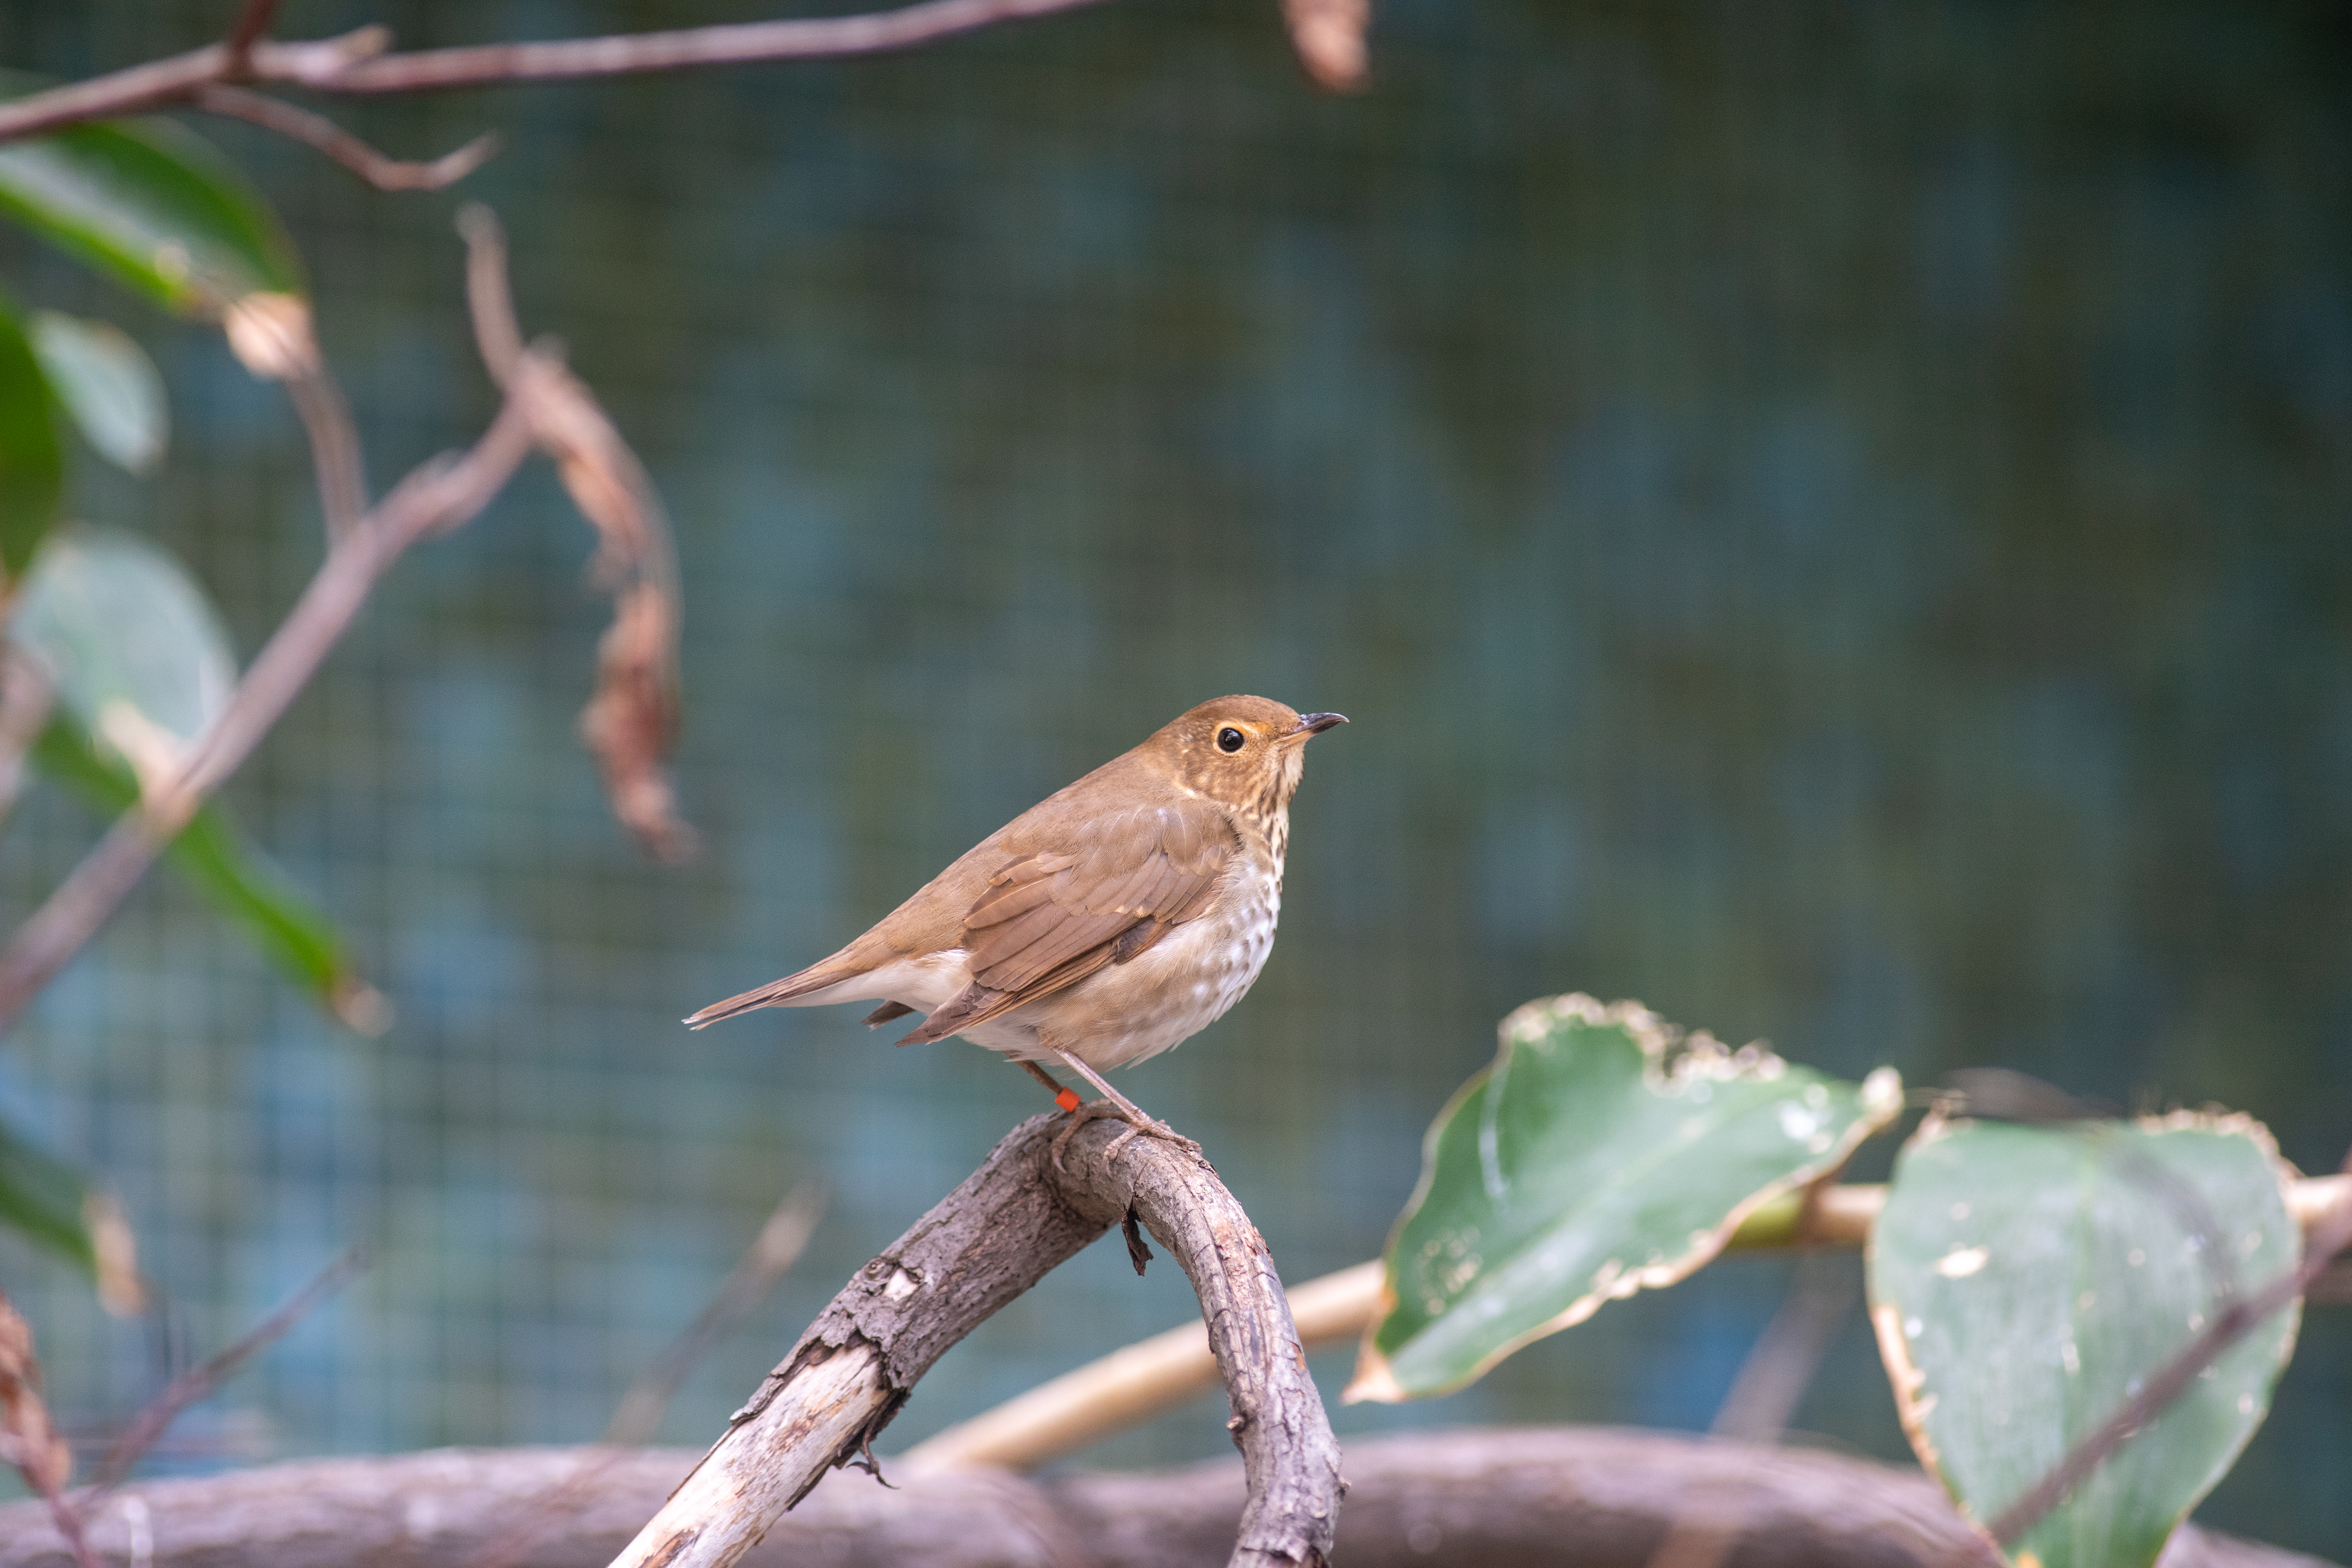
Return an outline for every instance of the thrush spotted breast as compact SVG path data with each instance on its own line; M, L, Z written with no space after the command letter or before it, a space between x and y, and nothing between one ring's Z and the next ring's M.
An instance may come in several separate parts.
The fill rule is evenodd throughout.
M960 1035L1020 1063L1053 1090L1066 1112L1123 1117L1137 1131L1176 1137L1108 1084L1101 1072L1164 1052L1220 1017L1249 989L1270 952L1279 910L1291 799L1301 779L1305 742L1346 720L1338 713L1302 713L1265 698L1230 695L1192 709L1133 749L1053 795L981 842L863 935L811 967L702 1009L685 1021L695 1028L752 1009L877 1000L869 1026L920 1012L926 1020L898 1043L913 1045ZM1099 1089L1109 1104L1085 1106L1037 1064L1065 1063Z

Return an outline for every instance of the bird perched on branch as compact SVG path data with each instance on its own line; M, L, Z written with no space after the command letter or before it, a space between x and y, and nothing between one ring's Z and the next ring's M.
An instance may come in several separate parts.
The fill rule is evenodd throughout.
M921 1012L926 1021L898 1043L920 1044L959 1035L1022 1064L1078 1120L1119 1116L1136 1131L1191 1145L1109 1086L1101 1072L1164 1052L1223 1016L1251 986L1271 950L1280 903L1290 801L1301 779L1305 742L1346 720L1338 713L1302 713L1263 697L1228 696L1194 707L1136 747L1041 802L980 843L862 936L811 967L702 1009L685 1021L694 1028L756 1008L878 1000L869 1026ZM1087 1106L1038 1064L1062 1062L1106 1097Z

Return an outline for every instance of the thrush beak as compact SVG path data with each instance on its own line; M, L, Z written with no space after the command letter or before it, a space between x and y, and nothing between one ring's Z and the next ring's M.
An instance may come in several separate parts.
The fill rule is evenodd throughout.
M1310 736L1319 734L1332 728L1349 721L1345 715L1334 712L1318 712L1299 715L1297 730L1294 733L1300 736Z

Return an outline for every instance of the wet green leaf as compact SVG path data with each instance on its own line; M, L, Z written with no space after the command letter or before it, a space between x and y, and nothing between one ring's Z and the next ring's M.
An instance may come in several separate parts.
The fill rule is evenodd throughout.
M2248 1118L2182 1114L2161 1120L2038 1126L1930 1120L1905 1147L1872 1242L1869 1273L1874 1324L1914 1449L1975 1521L1990 1521L2039 1481L2189 1341L2231 1294L2255 1291L2298 1261L2301 1237L2284 1200L2284 1172L2266 1131ZM2233 1345L2161 1416L2139 1432L2011 1548L2014 1562L2047 1568L2141 1568L2154 1562L2175 1526L2227 1470L2262 1421L2295 1337L2299 1310L2290 1308Z
M30 342L11 309L0 300L0 587L25 571L56 518L62 489L63 463L49 385Z
M0 207L56 244L168 308L210 319L255 293L301 293L303 286L297 253L275 215L220 153L194 133L166 120L89 123L0 147Z
M1748 1212L1780 1193L1837 1168L1857 1144L1900 1111L1900 1082L1885 1068L1859 1086L1790 1065L1756 1046L1731 1052L1702 1034L1679 1042L1662 1022L1635 1005L1570 995L1528 1005L1504 1021L1496 1060L1455 1095L1427 1135L1422 1184L1390 1240L1383 1311L1368 1336L1348 1399L1396 1400L1460 1388L1521 1345L1584 1320L1608 1300L1679 1280L1715 1255Z
M114 324L38 310L30 318L28 337L50 385L93 450L133 474L146 472L163 457L168 438L168 415L163 381L151 360L136 342Z

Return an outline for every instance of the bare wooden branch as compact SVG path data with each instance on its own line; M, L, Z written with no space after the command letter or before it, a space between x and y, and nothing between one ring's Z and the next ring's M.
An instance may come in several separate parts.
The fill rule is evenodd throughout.
M1767 1449L1681 1435L1559 1426L1412 1433L1351 1443L1344 1559L1350 1568L1422 1568L1430 1563L1575 1563L1580 1568L1643 1568L1671 1519L1695 1505L1742 1540L1737 1568L1902 1568L1927 1560L1967 1529L1937 1486L1916 1470L1810 1450ZM134 1563L134 1529L143 1531L158 1565L236 1564L237 1568L348 1568L358 1563L467 1568L483 1546L594 1448L447 1449L392 1457L307 1460L205 1477L143 1482L114 1497L91 1523L92 1542L110 1565ZM1180 1469L1029 1480L994 1469L894 1477L895 1487L827 1485L782 1519L743 1563L759 1568L1214 1568L1228 1553L1246 1491L1241 1465L1227 1460ZM639 1450L616 1458L593 1495L531 1547L529 1568L602 1568L697 1459L690 1451ZM2189 1526L2176 1531L2159 1568L2324 1568L2314 1560ZM0 1506L0 1568L69 1568L69 1559L37 1502Z
M0 105L0 142L47 132L76 123L137 113L188 101L208 85L244 82L293 86L328 95L384 95L521 82L545 82L793 60L850 57L909 48L967 32L1102 3L1098 0L926 0L897 10L840 16L788 19L557 41L500 44L383 55L388 37L380 28L321 42L282 44L256 37L242 50L226 42Z
M438 159L418 162L393 159L327 118L277 99L239 87L219 84L198 88L190 102L203 111L247 121L311 147L382 192L430 191L445 188L478 168L499 147L497 132L486 132Z
M1195 1287L1227 1386L1250 1488L1231 1563L1319 1565L1331 1548L1339 1496L1338 1453L1269 1256L1240 1205L1205 1165L1160 1141L1133 1141L1115 1161L1105 1157L1116 1130L1094 1123L1079 1130L1056 1170L1050 1153L1064 1118L1048 1113L1014 1129L973 1175L854 1279L734 1418L732 1427L614 1563L614 1568L720 1568L736 1561L829 1470L859 1460L936 1359L979 1323L1132 1211L1184 1268Z

